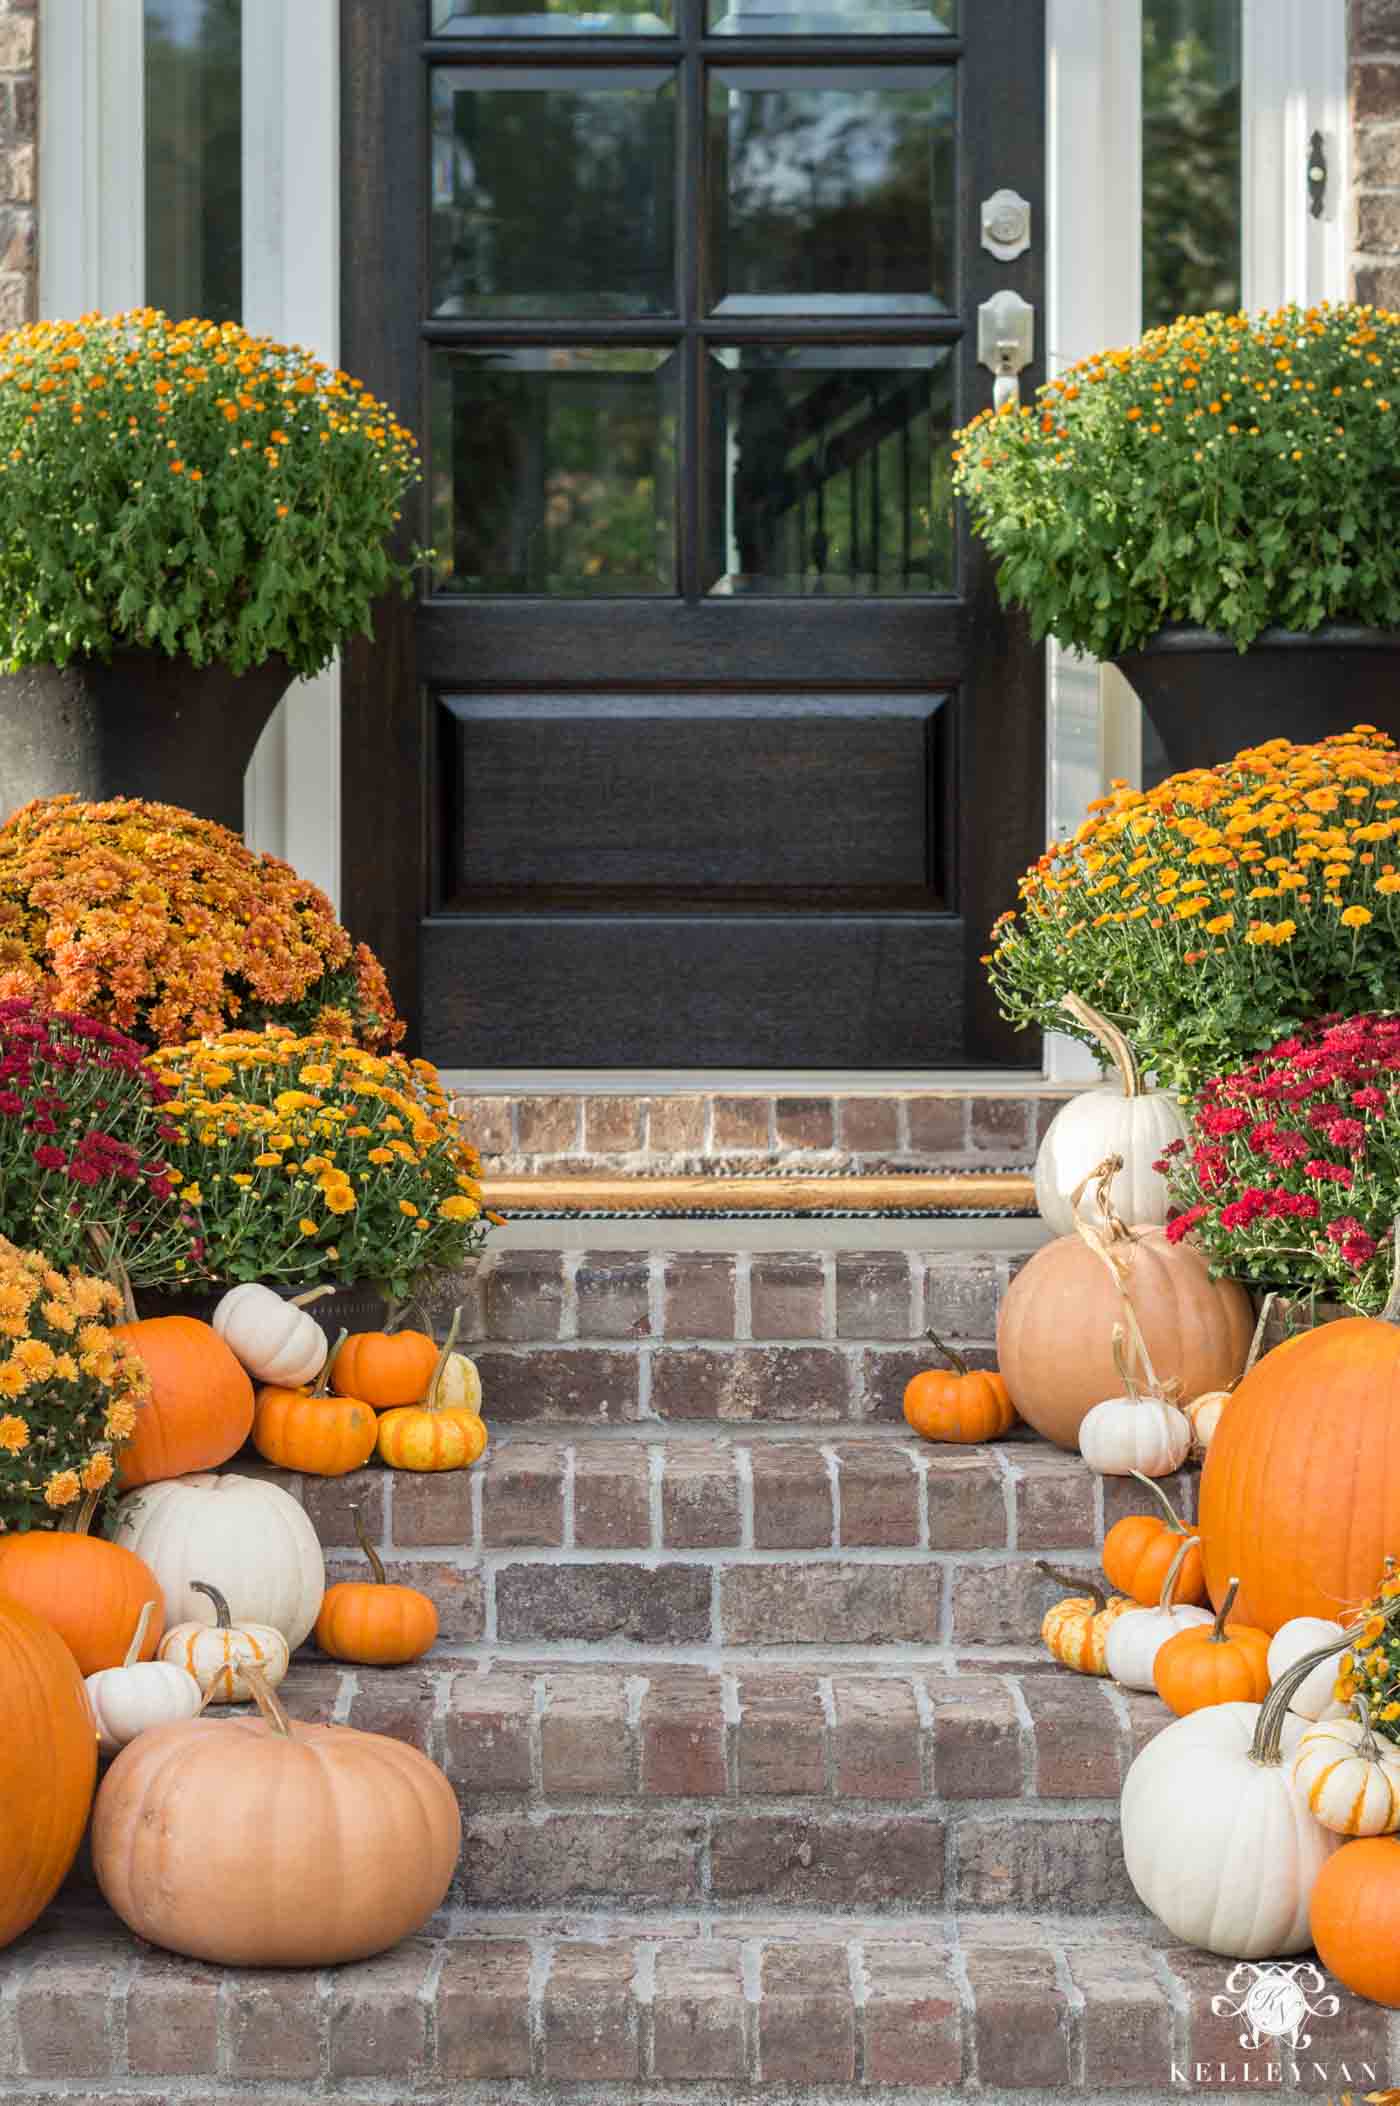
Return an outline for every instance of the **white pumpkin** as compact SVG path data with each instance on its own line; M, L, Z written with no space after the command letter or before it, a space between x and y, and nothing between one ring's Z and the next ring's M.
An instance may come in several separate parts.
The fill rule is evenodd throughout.
M1164 1577L1157 1607L1131 1610L1119 1617L1109 1630L1105 1655L1108 1674L1123 1686L1142 1691L1155 1690L1155 1659L1160 1647L1179 1632L1196 1624L1210 1624L1214 1619L1211 1611L1205 1607L1175 1603L1175 1589L1185 1557L1197 1539L1187 1536L1179 1546Z
M1078 1431L1081 1456L1098 1474L1120 1476L1137 1473L1155 1478L1171 1474L1186 1460L1191 1444L1191 1430L1184 1413L1162 1398L1125 1396L1101 1401L1087 1413Z
M140 1556L160 1580L171 1622L215 1623L215 1609L191 1585L195 1580L209 1582L226 1597L235 1624L259 1623L275 1626L293 1651L312 1630L325 1588L324 1560L315 1530L296 1500L274 1483L237 1474L199 1473L145 1485L118 1500L113 1537Z
M203 1706L200 1685L183 1669L159 1659L143 1662L139 1656L154 1605L145 1603L123 1664L89 1674L85 1680L102 1754L115 1755L141 1733L153 1727L195 1717Z
M1305 1616L1292 1619L1280 1626L1268 1647L1267 1662L1271 1684L1306 1654L1334 1641L1340 1643L1344 1635L1340 1622ZM1333 1705L1337 1671L1336 1659L1320 1661L1293 1695L1289 1706L1295 1715L1310 1721L1320 1720Z
M1314 1818L1332 1833L1346 1837L1376 1836L1400 1830L1400 1746L1377 1738L1372 1728L1364 1698L1353 1699L1360 1716L1312 1724L1304 1730L1293 1761L1292 1778Z
M306 1311L307 1304L334 1291L323 1286L287 1301L265 1286L247 1282L231 1289L223 1296L213 1312L212 1325L252 1377L259 1381L294 1388L313 1381L326 1363L330 1344L325 1333Z
M217 1617L214 1629L202 1622L183 1622L166 1631L159 1648L159 1660L173 1662L194 1679L207 1704L234 1704L254 1701L253 1689L240 1670L242 1663L260 1668L270 1686L280 1685L289 1668L289 1649L281 1631L270 1625L241 1622L234 1626L227 1602L220 1591L207 1583L193 1580L191 1589L211 1600Z
M1192 1435L1192 1455L1199 1459L1204 1457L1217 1430L1227 1404L1239 1384L1253 1368L1259 1356L1274 1302L1278 1299L1277 1293L1272 1291L1264 1296L1244 1370L1228 1388L1206 1392L1183 1405Z
M1188 1138L1188 1123L1176 1097L1169 1092L1144 1090L1133 1053L1119 1030L1076 995L1068 995L1061 1005L1105 1046L1117 1071L1114 1079L1071 1098L1053 1118L1036 1157L1035 1194L1040 1213L1055 1234L1071 1233L1076 1216L1075 1194L1098 1163L1115 1154L1123 1161L1108 1190L1112 1205L1124 1221L1161 1227L1167 1219L1168 1191L1166 1179L1153 1167L1169 1143ZM1082 1218L1093 1219L1093 1201L1085 1194L1077 1207Z

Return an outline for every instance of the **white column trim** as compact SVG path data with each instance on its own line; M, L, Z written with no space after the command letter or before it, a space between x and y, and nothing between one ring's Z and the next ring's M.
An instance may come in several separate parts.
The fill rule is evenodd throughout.
M143 0L41 0L42 93L39 98L40 314L47 319L70 318L92 310L119 311L142 303L145 261Z

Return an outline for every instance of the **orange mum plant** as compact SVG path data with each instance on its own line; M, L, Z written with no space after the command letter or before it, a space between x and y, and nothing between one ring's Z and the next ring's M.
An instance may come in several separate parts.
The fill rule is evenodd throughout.
M325 894L275 857L253 853L231 830L175 807L126 799L87 804L63 795L24 806L0 828L0 998L23 996L108 1021L147 1044L171 1043L238 1023L252 1027L274 1022L380 1048L403 1036L382 969L366 945L353 946Z
M1187 1091L1314 1017L1384 1008L1393 1000L1396 947L1400 940L1400 753L1386 736L1364 726L1313 746L1273 740L1212 769L1180 774L1143 793L1116 782L1071 839L1052 845L1020 882L1021 911L1000 917L987 963L1004 1014L1017 1024L1088 1034L1061 1009L1064 995L1075 992L1117 1021L1163 1084Z
M115 1475L115 1450L134 1430L137 1410L149 1395L148 1377L137 1353L114 1336L108 1321L121 1318L121 1300L113 1285L75 1270L57 1271L40 1252L24 1251L0 1237L0 1532L55 1526L87 1496L101 1495Z
M391 1298L407 1298L418 1275L433 1267L458 1267L485 1235L477 1153L464 1141L431 1063L371 1054L324 1036L302 1037L272 1028L262 1033L235 1032L158 1052L148 1064L173 1094L161 1111L181 1137L168 1145L169 1175L190 1205L200 1209L206 1269L220 1281L380 1281Z

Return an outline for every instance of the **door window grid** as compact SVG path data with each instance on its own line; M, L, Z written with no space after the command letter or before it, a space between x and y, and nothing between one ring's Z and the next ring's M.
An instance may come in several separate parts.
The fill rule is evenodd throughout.
M706 30L706 0L682 0L664 63L653 35L574 13L578 31L548 30L525 56L516 16L494 15L495 38L433 0L428 93L434 115L428 277L433 310L422 329L432 416L430 478L438 593L572 596L766 594L947 595L958 588L949 464L958 344L954 133L958 48L930 11L917 13L928 34L908 34L915 10L861 10L858 45L849 11L791 17L775 74L772 14ZM675 321L658 317L656 287L670 276L654 249L646 299L617 300L615 285L570 290L560 270L591 253L618 279L617 244L573 242L543 293L521 282L497 242L495 284L454 281L441 215L448 200L468 201L454 228L477 259L487 252L504 203L452 121L453 81L468 85L477 112L513 90L542 110L571 105L585 131L590 94L610 91L619 107L631 81L677 111L674 203L645 217L673 221L680 304ZM728 295L717 133L731 110L767 101L778 111L759 147L769 195L830 240L814 266L779 242L768 292L762 238L749 243L744 291ZM607 390L573 380L607 346L647 352L668 369L672 397L632 453L622 492L578 471L579 457L606 458ZM461 410L465 369L478 379L522 349L539 352L534 408L501 458L508 417L487 427ZM859 291L858 218L872 190L888 212L924 229L920 283L887 240L885 284ZM803 152L825 125L846 130L851 198L832 194ZM514 491L514 518L496 502L492 548L471 548L467 517L494 483ZM824 359L830 368L824 388L791 386L791 376ZM881 192L881 176L904 183L891 200Z

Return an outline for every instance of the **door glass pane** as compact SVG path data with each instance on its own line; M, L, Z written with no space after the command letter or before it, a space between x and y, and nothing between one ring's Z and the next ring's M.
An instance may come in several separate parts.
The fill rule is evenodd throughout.
M945 312L952 294L954 249L954 118L952 69L873 69L805 72L729 70L713 74L710 85L710 300L719 313Z
M242 300L242 0L144 0L144 36L146 301L178 319L198 316L220 321L240 319Z
M708 361L710 392L706 553L710 590L725 593L896 595L951 591L956 577L950 465L952 357L948 349L928 347L779 347L756 345L725 348Z
M432 310L439 315L566 316L674 313L675 81L671 71L573 73L482 72L442 69L433 76Z
M585 4L585 0L432 0L432 33L441 36L509 37L542 35L673 34L672 0L612 0L604 7Z
M708 22L711 33L743 35L917 35L954 32L957 27L957 0L885 0L885 4L871 4L871 0L708 0Z
M522 348L433 352L431 490L436 589L460 593L655 594L675 591L674 473L678 358L664 348Z
M1241 306L1241 128L1242 0L1142 0L1143 252L1143 323L1145 329L1172 321L1178 314Z

